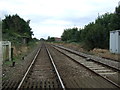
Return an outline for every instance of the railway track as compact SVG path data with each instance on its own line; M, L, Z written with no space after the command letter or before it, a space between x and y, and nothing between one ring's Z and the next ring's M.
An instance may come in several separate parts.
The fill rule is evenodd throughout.
M106 72L110 73L109 68L104 66L99 65L91 62L91 60L87 60L84 58L77 55L76 56L72 53L65 50L61 49L58 47L52 46L48 44L42 44L42 45L37 52L34 58L26 71L26 72L21 80L14 81L10 81L8 80L5 82L3 82L3 86L2 90L21 90L25 89L30 90L38 90L43 88L46 89L64 89L62 90L77 88L81 89L84 88L103 88L109 90L109 87L111 90L111 88L119 90L119 88L118 84L116 80L118 79L114 78L113 79L115 80L107 80L109 79L108 76L101 75L97 72L101 72L102 69L104 73L105 72L108 71ZM92 70L96 70L96 72L94 71ZM115 70L113 69L112 69L113 71ZM116 71L115 72L116 74Z
M64 48L65 47L58 46L54 45L56 46L52 46L61 53L70 58L75 62L81 65L92 72L106 80L117 87L120 88L120 81L119 76L120 78L120 72L119 68L114 68L113 66L107 65L103 63L98 62L94 60L93 60L90 58L86 56L82 56L77 53L73 52L75 51L72 52L72 50Z
M53 45L57 47L58 47L67 51L75 54L84 58L89 58L95 62L97 62L103 64L107 66L115 69L120 71L120 61L116 60L107 59L95 56L86 54L81 52L76 51L71 49L60 46L56 45Z
M64 90L65 90L65 87L61 78L55 64L49 51L45 45L43 44L39 50L37 52L33 60L27 70L25 74L21 80L16 82L12 81L5 82L3 85L3 86L2 90L21 90L25 89L29 90L34 89L34 90L42 88L60 88Z

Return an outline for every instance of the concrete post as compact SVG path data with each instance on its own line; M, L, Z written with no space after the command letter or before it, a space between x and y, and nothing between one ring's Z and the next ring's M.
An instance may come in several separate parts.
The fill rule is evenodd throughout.
M3 57L3 61L8 59L9 61L11 61L11 42L10 41L2 41L3 56L5 56L5 57ZM7 49L7 48L9 48ZM6 52L8 52L6 53ZM7 57L7 58L6 57Z
M7 41L9 42L9 59L11 62L11 42Z

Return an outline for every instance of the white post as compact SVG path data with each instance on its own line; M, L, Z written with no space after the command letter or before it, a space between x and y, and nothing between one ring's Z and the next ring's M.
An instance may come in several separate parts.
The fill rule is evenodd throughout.
M8 58L5 58L6 59L12 60L11 59L11 42L9 41L2 41L2 46L3 52L7 52L8 52L8 56L7 54ZM8 51L7 51L6 50L8 46ZM5 54L6 54L7 53L5 53ZM4 55L4 54L3 53L3 55ZM4 60L4 57L3 59ZM5 50L5 51L4 51L4 50Z
M11 42L7 41L9 42L9 59L11 62Z

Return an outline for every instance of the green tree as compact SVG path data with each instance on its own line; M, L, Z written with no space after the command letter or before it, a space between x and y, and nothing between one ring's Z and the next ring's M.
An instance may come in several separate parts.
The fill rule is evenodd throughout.
M61 37L63 41L64 41L77 42L78 30L78 28L74 28L76 27L72 28L65 29Z
M22 37L30 38L28 39L31 40L32 38L33 32L31 30L30 25L29 27L30 20L26 21L25 20L21 18L16 14L17 15L11 15L13 16L9 15L5 16L5 19L1 21L3 21L2 30L3 28L3 39L5 40L9 40L15 42L19 40L21 42Z
M117 8L116 6L115 13L114 23L116 23L116 28L114 29L119 30L120 28L120 6L118 6Z
M91 22L82 29L73 28L65 29L62 35L62 37L61 35L63 41L68 41L75 42L73 41L80 42L84 42L85 46L89 49L98 48L107 48L108 50L109 46L109 35L110 31L115 30L119 30L120 28L120 6L119 6L115 8L115 13L105 13L104 15L98 16L98 18L93 22Z
M52 42L56 41L55 40L55 38L53 37L48 36L48 37L47 41Z

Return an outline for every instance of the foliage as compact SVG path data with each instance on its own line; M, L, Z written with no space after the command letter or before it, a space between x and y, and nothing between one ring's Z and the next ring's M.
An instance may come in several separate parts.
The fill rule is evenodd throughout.
M63 36L61 36L63 41L69 41L76 42L77 41L77 37L78 33L77 35L78 29L79 28L68 28L70 29L65 29L62 35Z
M55 38L53 37L48 36L48 37L47 41L50 42L56 41L55 40Z
M32 38L33 32L31 30L30 25L29 27L30 20L26 21L25 20L21 18L16 14L17 15L11 15L13 16L9 15L5 16L5 19L1 21L3 21L2 26L3 38L4 40L8 40L14 42L14 44L17 40L17 43L20 43L23 37L28 38L30 41Z
M96 22L92 22L87 25L84 25L86 26L82 29L78 29L80 30L74 28L70 29L65 29L61 37L63 41L70 41L81 42L85 43L85 48L86 46L89 50L95 48L107 48L108 50L109 46L109 32L113 30L117 30L120 29L120 6L118 7L116 7L115 12L116 13L105 13L104 15L98 16L98 18L94 21Z

